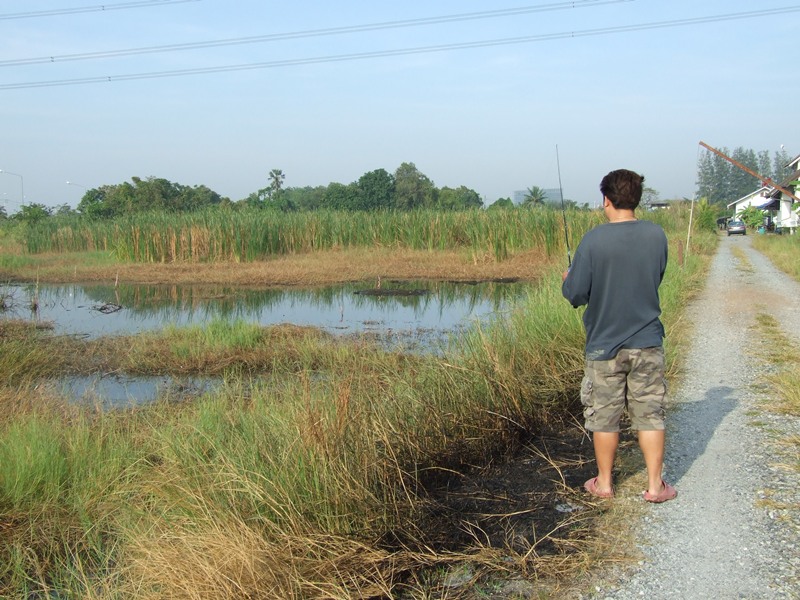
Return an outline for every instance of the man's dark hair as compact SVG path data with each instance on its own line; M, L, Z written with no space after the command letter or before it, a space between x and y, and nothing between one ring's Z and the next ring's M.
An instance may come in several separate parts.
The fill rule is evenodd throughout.
M616 209L628 209L633 210L639 205L642 196L644 177L632 171L624 169L619 169L609 173L601 180L600 189L603 195L608 198Z

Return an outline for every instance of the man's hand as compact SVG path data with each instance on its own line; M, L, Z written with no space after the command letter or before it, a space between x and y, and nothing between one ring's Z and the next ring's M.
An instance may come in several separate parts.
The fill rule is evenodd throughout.
M562 275L562 282L565 281L568 275L570 270L568 269L564 271Z

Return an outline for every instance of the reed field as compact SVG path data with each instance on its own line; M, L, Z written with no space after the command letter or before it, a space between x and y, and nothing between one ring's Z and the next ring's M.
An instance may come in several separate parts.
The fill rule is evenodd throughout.
M399 212L336 212L324 211L289 213L251 209L233 211L217 208L195 213L164 213L140 214L108 221L92 221L75 217L46 219L28 228L23 242L29 254L92 251L112 252L121 261L152 262L191 261L196 262L223 261L247 262L280 255L362 247L404 248L437 251L466 247L479 254L489 253L500 261L512 253L531 248L543 248L551 254L564 246L564 226L562 213L554 210L439 211L427 210ZM580 233L603 216L595 211L571 211L570 218L576 244Z
M428 532L434 510L426 495L430 481L511 457L524 441L543 432L558 432L574 415L583 364L583 333L580 315L560 295L561 263L548 267L540 284L515 310L453 339L441 356L411 355L379 349L367 340L336 338L313 329L288 326L264 328L240 322L213 321L205 327L167 328L157 333L96 340L64 338L26 322L0 322L0 571L0 596L12 598L243 598L320 599L468 597L469 588L435 596L426 590L418 573L478 563L482 577L513 573L534 581L546 576L554 555L560 566L579 553L588 520L579 529L564 524L550 560L531 551L475 543L455 549L437 549ZM237 215L237 225L133 221L108 225L107 236L78 230L45 238L72 239L71 252L100 247L137 250L125 260L245 260L286 252L310 252L330 244L375 246L413 244L435 251L462 245L510 255L535 246L565 257L563 217L421 213L364 217L365 223L324 223L326 217L288 215L259 239L256 215ZM212 391L191 399L166 396L152 404L115 412L67 403L47 386L49 378L76 372L115 372L161 374L215 374L223 383ZM669 232L671 256L661 295L672 371L681 368L674 347L682 337L681 307L700 287L716 239L713 233L697 232L686 249L687 214L679 210L652 215ZM575 214L570 224L575 243L599 216ZM56 246L28 244L28 251L60 251ZM215 239L239 228L236 241ZM195 238L191 226L208 228Z

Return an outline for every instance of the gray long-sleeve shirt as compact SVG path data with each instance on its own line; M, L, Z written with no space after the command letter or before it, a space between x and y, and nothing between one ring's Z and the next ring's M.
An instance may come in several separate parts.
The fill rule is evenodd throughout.
M568 275L562 285L562 294L575 307L587 305L583 320L586 331L586 359L591 360L608 360L615 357L621 348L641 348L661 346L664 335L664 328L659 318L661 313L658 292L667 264L668 248L666 236L661 227L649 221L636 220L601 225L588 232L578 246Z

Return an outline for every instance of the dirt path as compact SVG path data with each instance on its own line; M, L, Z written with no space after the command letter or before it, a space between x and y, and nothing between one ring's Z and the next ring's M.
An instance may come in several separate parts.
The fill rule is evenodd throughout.
M759 403L769 391L761 383L771 367L760 358L758 347L764 341L755 327L757 314L770 314L780 323L784 335L797 342L800 317L800 285L775 269L765 257L751 247L749 237L723 237L704 290L687 311L694 327L681 384L671 391L673 406L669 415L665 478L675 484L680 496L674 502L648 507L638 536L643 559L633 572L615 572L617 582L597 585L595 598L630 599L634 598L669 599L800 598L800 475L797 471L797 446L781 446L776 440L789 435L800 436L800 419L766 413ZM632 497L618 500L633 502L641 499ZM795 469L786 468L793 461Z

